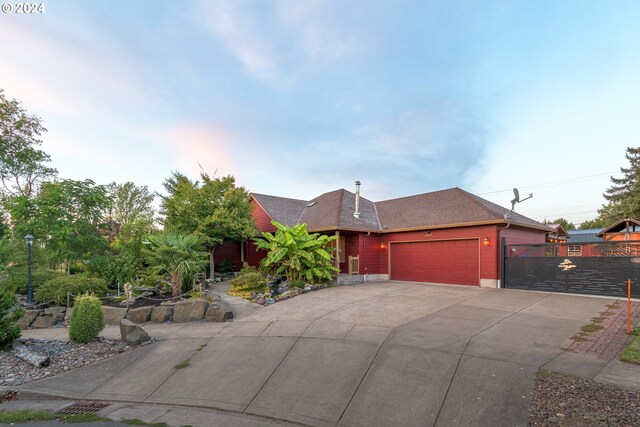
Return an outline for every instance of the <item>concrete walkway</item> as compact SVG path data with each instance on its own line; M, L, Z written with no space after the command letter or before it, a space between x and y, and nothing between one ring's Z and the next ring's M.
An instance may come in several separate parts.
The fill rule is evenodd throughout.
M378 426L382 425L425 426L473 425L478 426L526 426L535 372L542 367L585 377L617 382L626 377L640 378L637 367L564 351L573 341L569 338L612 303L610 299L459 286L382 282L332 288L306 294L265 308L247 310L244 316L229 324L194 323L144 326L151 336L163 337L162 341L68 373L24 385L20 392L56 395L70 399L90 399L125 402L130 405L177 405L223 410L237 418L223 425L272 425L274 419L316 426ZM25 331L24 336L64 338L67 330ZM148 412L145 421L163 421L156 409ZM175 370L175 364L189 359L190 367ZM117 337L117 328L106 328L103 335ZM176 420L174 424L211 425Z

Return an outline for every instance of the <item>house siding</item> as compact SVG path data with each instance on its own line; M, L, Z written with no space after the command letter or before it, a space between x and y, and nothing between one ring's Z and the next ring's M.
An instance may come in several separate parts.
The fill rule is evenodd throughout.
M268 252L262 249L257 249L257 245L251 240L247 242L245 259L249 266L258 267L262 259L266 256Z
M235 267L234 271L239 271L242 266L241 253L241 242L229 240L225 240L222 244L217 245L214 252L214 258L216 271L221 261L228 260L234 263Z
M271 218L261 206L254 200L252 200L251 203L253 207L252 212L252 218L258 229L262 232L275 232L276 228L271 224Z
M363 233L359 235L360 274L380 274L380 264L381 254L383 251L380 247L381 239L379 235L370 234L370 235Z

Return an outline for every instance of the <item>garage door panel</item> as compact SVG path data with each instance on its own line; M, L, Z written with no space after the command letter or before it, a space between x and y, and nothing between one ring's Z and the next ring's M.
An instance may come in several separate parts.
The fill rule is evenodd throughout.
M391 280L398 280L473 285L479 285L479 246L477 238L468 240L437 241L427 242L412 242L392 243L390 252L391 260Z

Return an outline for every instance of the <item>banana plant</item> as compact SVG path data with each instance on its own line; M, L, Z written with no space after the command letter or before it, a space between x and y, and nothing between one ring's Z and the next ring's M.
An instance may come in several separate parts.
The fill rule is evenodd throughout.
M286 226L276 221L271 222L276 228L276 233L262 232L263 239L258 238L254 239L258 248L269 251L267 255L261 262L262 268L277 276L285 276L287 280L292 281L302 280L313 283L331 280L332 274L339 271L332 263L334 249L330 247L330 242L336 240L335 236L322 235L317 233L309 234L306 224L298 224L293 227Z

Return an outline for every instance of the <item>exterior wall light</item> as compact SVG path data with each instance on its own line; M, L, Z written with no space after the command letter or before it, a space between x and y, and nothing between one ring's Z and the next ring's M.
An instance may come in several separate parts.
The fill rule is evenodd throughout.
M486 237L485 235L483 242L483 243L485 246L489 246L490 245L490 241L489 237Z

